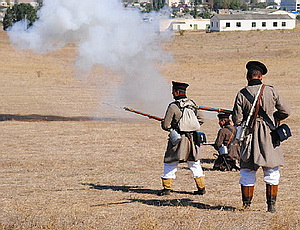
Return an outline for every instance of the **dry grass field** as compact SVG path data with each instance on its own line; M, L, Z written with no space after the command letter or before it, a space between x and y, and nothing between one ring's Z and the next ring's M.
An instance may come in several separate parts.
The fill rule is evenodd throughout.
M292 116L286 121L292 129L293 137L283 144L286 164L281 170L282 175L277 204L277 214L266 213L265 188L260 169L251 211L241 211L241 201L238 171L227 172L211 171L214 151L210 146L203 146L202 151L208 193L203 196L191 195L195 188L191 172L182 163L174 185L174 192L171 196L159 197L155 194L161 189L162 162L168 134L162 131L158 122L124 111L116 114L111 110L99 110L100 99L107 96L120 79L112 73L98 67L84 80L76 77L73 64L76 51L73 45L43 56L27 52L16 51L10 44L5 32L0 32L0 146L0 229L153 229L157 230L234 229L300 229L300 208L299 204L300 188L299 122L300 118L300 26L290 31L261 31L216 33L194 32L185 32L183 36L176 34L173 40L165 44L165 49L174 54L174 62L169 63L162 68L162 72L167 81L176 80L190 83L188 95L201 105L231 109L235 95L246 83L245 76L245 63L249 60L259 60L267 64L269 71L264 82L275 86L292 108ZM217 119L208 117L203 127L209 141L213 141L218 130Z

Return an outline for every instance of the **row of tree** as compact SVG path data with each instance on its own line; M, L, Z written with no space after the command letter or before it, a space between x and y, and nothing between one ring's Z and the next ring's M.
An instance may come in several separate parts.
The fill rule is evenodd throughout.
M29 4L22 3L20 4L15 4L12 8L8 8L4 17L3 22L3 29L6 30L10 27L16 22L25 19L27 20L27 26L30 27L34 22L37 18L37 12L38 8L35 8ZM214 11L221 8L230 9L238 9L245 10L242 3L238 0L215 0L214 5ZM193 9L191 11L189 8L185 9L185 13L190 13L194 18L199 17L205 18L209 18L212 16L209 12L209 6L207 6L200 14L197 8L200 4L200 0L195 0L195 4ZM165 4L165 0L158 0L152 2L154 3L148 6L147 11L149 12L153 10L158 10L162 8ZM296 19L300 20L300 15L298 15Z

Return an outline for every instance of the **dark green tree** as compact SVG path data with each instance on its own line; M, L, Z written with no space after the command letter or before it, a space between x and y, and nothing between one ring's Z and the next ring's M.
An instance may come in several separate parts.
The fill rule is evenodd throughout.
M241 2L240 10L244 11L248 11L249 9L249 8L247 4L243 2L242 4Z
M37 0L37 2L40 8L43 4L43 0Z
M165 6L166 2L165 0L153 0L153 10L158 11Z
M208 12L202 12L202 14L201 12L199 16L203 18L204 19L210 19L211 18L211 14Z
M4 17L3 22L3 29L6 30L10 27L15 23L24 19L26 19L28 22L28 27L32 26L32 25L37 18L37 11L34 7L29 4L22 3L20 4L15 4L12 8L8 8Z
M238 0L231 0L229 4L229 8L235 10L239 10L241 7L241 2Z
M265 9L267 6L268 5L264 2L258 2L260 3L255 3L251 4L252 9L255 8Z

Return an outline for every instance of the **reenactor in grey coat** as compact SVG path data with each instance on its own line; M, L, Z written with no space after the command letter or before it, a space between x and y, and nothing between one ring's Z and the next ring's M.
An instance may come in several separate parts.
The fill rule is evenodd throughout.
M254 185L256 181L256 173L259 167L262 167L264 175L264 180L266 184L266 195L268 208L267 212L276 212L275 205L280 177L279 168L284 163L283 154L280 146L276 145L272 141L271 130L260 110L262 109L272 121L274 124L278 124L282 120L288 117L290 113L289 107L278 93L273 86L265 85L260 102L260 109L256 119L253 123L252 134L248 147L245 152L245 156L241 154L240 164L241 168L240 173L240 180L242 195L243 206L245 209L249 208L252 200L254 189ZM250 112L252 105L249 100L249 96L253 98L255 97L262 83L263 75L267 74L267 68L263 63L256 61L249 61L246 66L247 72L247 77L248 85L237 94L233 110L233 121L235 125L239 126L246 120Z
M218 158L215 160L213 168L215 170L219 170L223 171L227 170L230 171L234 169L238 171L239 167L236 166L236 162L239 161L239 149L240 149L238 141L236 139L236 129L237 128L232 125L232 121L230 119L230 114L228 113L219 113L218 116L219 121L219 125L221 128L218 132L216 139L213 146L218 152Z
M204 174L202 168L200 164L200 150L199 146L195 144L194 139L194 132L181 132L178 128L178 123L182 115L182 110L180 106L182 104L188 104L195 105L193 101L186 96L186 89L189 85L185 83L177 82L172 81L172 94L175 101L169 104L163 120L161 124L163 130L170 131L171 129L177 131L181 140L177 143L173 143L170 138L169 138L164 158L164 172L162 177L162 181L163 189L157 194L161 196L164 195L170 195L171 191L172 181L176 178L176 174L177 168L179 163L183 162L187 162L190 170L192 171L198 190L193 193L196 194L203 195L205 192ZM195 114L200 125L203 124L204 119L203 115L201 111L195 109Z

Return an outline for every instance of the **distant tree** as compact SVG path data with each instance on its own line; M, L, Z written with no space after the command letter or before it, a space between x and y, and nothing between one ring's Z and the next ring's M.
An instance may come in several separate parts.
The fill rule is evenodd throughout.
M261 2L252 4L251 5L252 8L256 8L265 9L267 6L268 5L264 2Z
M194 5L198 5L202 4L202 0L194 0Z
M229 7L229 8L235 10L239 10L241 6L241 1L237 0L232 0L231 2L230 0Z
M147 13L148 13L152 11L153 9L153 5L152 7L151 3L146 3L145 8L146 9L142 12Z
M208 12L203 12L198 15L204 19L210 19L211 18L211 14Z
M40 8L43 4L43 0L37 0L37 2Z
M230 0L215 0L213 5L213 9L215 10L222 9L228 9L230 5Z
M158 11L165 6L166 2L165 0L153 0L153 10Z
M242 4L241 2L240 10L244 11L248 11L249 9L249 8L247 4L243 2Z
M190 12L190 9L188 7L184 7L183 12L184 14L185 12L185 14Z
M37 11L34 7L29 4L22 3L20 4L15 4L12 8L8 8L4 17L3 22L3 29L6 30L10 27L15 23L24 19L26 19L28 22L28 27L32 26L32 25L37 18Z
M213 8L216 12L219 9L227 9L240 10L244 10L242 11L248 10L248 5L244 2L239 1L241 0L215 0L213 6Z

